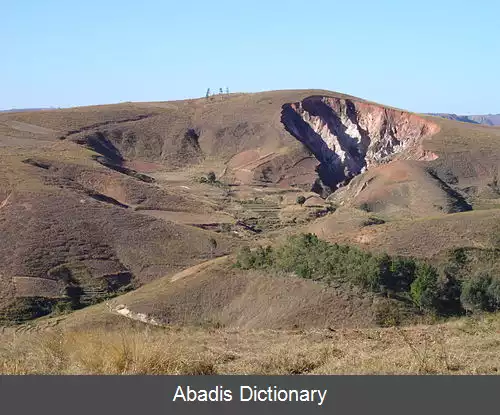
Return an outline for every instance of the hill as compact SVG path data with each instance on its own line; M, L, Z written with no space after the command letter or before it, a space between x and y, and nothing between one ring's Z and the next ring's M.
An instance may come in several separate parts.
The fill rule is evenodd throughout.
M429 259L453 247L489 247L492 226L497 220L500 196L498 173L500 154L500 129L407 112L331 91L301 90L222 95L185 101L132 103L51 110L0 113L0 306L4 322L17 322L45 315L65 313L103 301L180 324L196 324L221 319L226 326L256 328L348 326L367 327L378 324L374 305L381 297L346 287L325 287L317 282L273 277L264 271L242 272L217 264L189 277L171 282L172 275L196 265L235 252L238 247L272 244L288 235L311 230L328 241L356 244L370 250Z
M461 115L442 113L431 113L428 115L440 116L438 117L446 118L452 120L464 122L480 124L492 126L500 126L500 114L476 115Z

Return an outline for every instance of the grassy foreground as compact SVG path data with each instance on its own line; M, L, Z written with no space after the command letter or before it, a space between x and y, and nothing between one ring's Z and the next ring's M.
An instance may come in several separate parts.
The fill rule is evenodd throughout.
M245 331L222 329L175 327L163 328L124 324L111 331L99 328L82 331L47 330L18 333L5 330L0 336L0 373L6 374L273 374L496 374L500 367L500 313L476 318L466 317L438 325L371 329L347 329L312 331Z

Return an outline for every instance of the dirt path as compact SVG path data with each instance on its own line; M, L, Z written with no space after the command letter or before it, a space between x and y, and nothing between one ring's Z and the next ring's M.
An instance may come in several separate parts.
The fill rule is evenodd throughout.
M172 276L171 281L172 282L176 281L183 278L187 277L207 268L209 266L215 264L222 263L230 256L226 255L226 256L219 257L211 260L206 261L202 263L186 269Z

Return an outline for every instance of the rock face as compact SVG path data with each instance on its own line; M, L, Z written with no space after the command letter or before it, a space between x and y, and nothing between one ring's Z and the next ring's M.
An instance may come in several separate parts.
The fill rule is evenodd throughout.
M283 105L281 120L287 131L308 147L320 162L319 175L323 184L334 190L344 185L371 166L388 162L397 154L406 159L427 160L438 158L434 154L426 152L422 149L421 142L439 131L439 126L417 115L364 102L338 98L314 96L299 102Z

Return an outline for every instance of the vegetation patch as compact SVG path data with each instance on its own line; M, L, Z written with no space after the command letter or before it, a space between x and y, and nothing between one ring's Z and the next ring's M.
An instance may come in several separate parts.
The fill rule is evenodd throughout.
M301 234L290 238L287 242L277 247L260 247L254 250L244 246L238 253L235 266L244 269L267 269L273 272L291 273L303 278L327 283L346 283L358 286L369 291L405 302L411 302L422 311L443 315L455 315L474 310L494 311L500 309L500 280L497 274L491 271L496 260L496 254L481 251L468 256L461 252L452 252L447 262L439 268L427 262L405 257L392 257L386 254L374 254L349 245L332 244L322 240L311 234ZM470 275L471 263L478 260L478 255L490 258L489 271L483 270L479 275ZM380 318L385 323L398 319L390 304L380 309Z
M18 324L37 318L42 317L51 313L58 300L41 297L23 297L14 299L8 306L1 309L0 312L0 325Z
M306 202L306 198L302 195L301 195L296 198L296 203L300 205L302 205Z
M370 217L366 219L361 223L361 226L365 227L366 226L370 226L384 224L385 222L384 220L376 217Z
M464 309L469 312L478 311L495 311L500 309L500 250L495 247L491 249L461 248L452 251L443 272L449 279L455 281L455 286L452 287L454 296L461 304Z
M212 171L209 172L209 173L196 179L197 182L211 185L216 187L223 188L228 188L228 186L224 183L217 179L216 174Z

